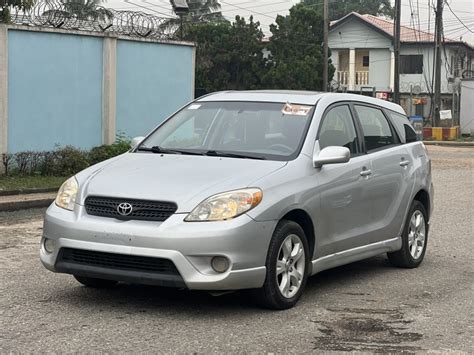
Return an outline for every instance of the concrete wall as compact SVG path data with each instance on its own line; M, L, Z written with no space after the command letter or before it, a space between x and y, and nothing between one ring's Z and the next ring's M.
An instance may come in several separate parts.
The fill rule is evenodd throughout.
M63 146L69 144L81 148L90 148L95 145L112 143L118 131L130 137L144 134L159 123L168 115L192 99L194 91L194 46L188 43L167 42L125 37L109 37L102 34L18 26L0 26L0 153L30 150L51 150L58 144Z
M157 46L149 43L118 41L117 46L117 130L125 132L132 136L143 136L172 113L192 98L194 93L194 77L190 74L190 70L193 66L193 47L186 46L164 45ZM140 67L141 71L133 71L129 69Z
M474 135L474 79L463 79L461 82L461 97L460 114L460 118L461 134L467 134Z
M61 34L24 31L9 31L8 36L8 95L9 99L8 106L8 152L15 152L25 150L46 150L54 148L55 143L62 146L70 144L80 148L87 148L101 144L102 136L102 40L96 37L74 36Z

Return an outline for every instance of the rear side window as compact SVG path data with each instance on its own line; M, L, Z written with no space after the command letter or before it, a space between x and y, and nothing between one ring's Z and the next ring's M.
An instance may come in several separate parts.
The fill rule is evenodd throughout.
M320 129L319 138L319 144L321 149L330 146L340 146L349 148L352 156L360 152L355 128L352 115L348 105L342 105L330 109L325 116Z
M355 109L362 127L364 135L364 139L367 151L370 151L383 148L397 143L397 139L396 139L388 121L383 113L380 109L365 106L355 105Z
M417 137L415 132L410 122L406 116L390 111L388 112L399 134L406 143L409 143L417 141Z

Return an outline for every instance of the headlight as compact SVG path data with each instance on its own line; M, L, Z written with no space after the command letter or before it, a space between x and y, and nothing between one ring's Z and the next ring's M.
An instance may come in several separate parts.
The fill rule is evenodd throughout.
M259 204L261 202L263 195L261 190L257 188L247 188L249 189L244 189L227 192L215 195L203 201L185 218L185 221L219 221L234 218L248 211Z
M57 206L71 211L74 209L74 205L78 189L78 183L75 177L71 177L63 183L58 192L55 202Z

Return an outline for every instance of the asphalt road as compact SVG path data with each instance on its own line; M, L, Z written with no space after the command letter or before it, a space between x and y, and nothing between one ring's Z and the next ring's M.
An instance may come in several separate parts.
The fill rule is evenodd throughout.
M123 285L113 290L99 291L82 287L70 276L52 273L43 268L38 258L38 245L41 234L43 209L0 214L0 353L19 352L175 352L273 352L277 353L325 351L414 352L432 350L441 352L460 351L470 353L474 351L474 242L474 149L430 147L436 192L435 207L427 253L423 264L416 270L395 269L389 265L384 255L325 272L310 278L304 295L297 307L287 311L273 312L257 308L245 291L214 298L207 293L128 285Z

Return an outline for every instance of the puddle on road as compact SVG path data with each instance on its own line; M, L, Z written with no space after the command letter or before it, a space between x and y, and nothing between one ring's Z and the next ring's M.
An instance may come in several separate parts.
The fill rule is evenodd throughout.
M325 321L313 321L320 325L319 331L323 334L317 337L314 343L314 350L339 351L350 351L377 352L413 353L422 349L413 343L418 341L422 338L422 334L407 331L407 325L413 322L410 320L405 320L402 312L398 310L384 309L358 309L345 308L341 309L327 309L334 314L333 320Z

